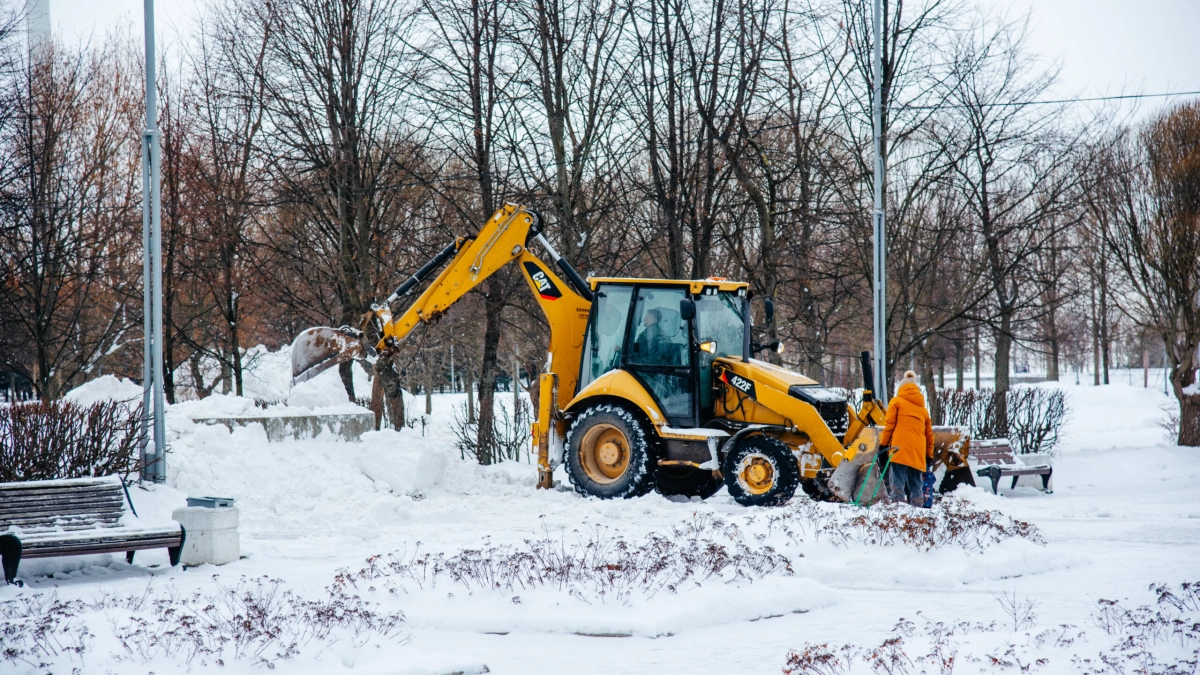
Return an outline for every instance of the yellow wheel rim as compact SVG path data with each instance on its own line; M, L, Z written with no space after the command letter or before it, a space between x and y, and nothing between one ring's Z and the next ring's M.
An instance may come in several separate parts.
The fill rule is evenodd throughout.
M764 455L757 453L753 453L744 457L739 463L736 476L739 486L747 492L756 495L764 494L771 490L776 481L776 468L774 462Z
M618 427L608 424L599 424L587 430L581 440L579 450L580 464L590 479L601 484L610 484L621 478L628 469L630 461L629 442Z

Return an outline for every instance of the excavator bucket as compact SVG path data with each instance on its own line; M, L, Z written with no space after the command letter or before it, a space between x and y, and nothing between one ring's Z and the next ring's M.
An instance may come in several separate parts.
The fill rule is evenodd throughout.
M348 327L337 328L323 327L314 327L302 331L293 342L291 351L292 363L292 386L308 380L330 368L350 360L362 358L364 352L361 340L361 333Z

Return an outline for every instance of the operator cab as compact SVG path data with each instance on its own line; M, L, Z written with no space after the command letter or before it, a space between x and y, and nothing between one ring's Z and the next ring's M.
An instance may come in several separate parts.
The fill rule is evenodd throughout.
M748 285L717 279L694 281L594 278L591 282L594 298L582 355L577 392L609 371L619 368L631 373L654 398L670 425L676 427L699 427L713 417L713 359L720 357L743 358Z

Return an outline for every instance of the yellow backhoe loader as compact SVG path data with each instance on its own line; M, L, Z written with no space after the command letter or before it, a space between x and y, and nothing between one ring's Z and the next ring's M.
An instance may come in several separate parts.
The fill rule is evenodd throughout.
M373 307L360 328L311 328L298 335L292 350L294 383L350 359L373 359L385 386L398 387L398 376L388 368L400 345L421 323L435 321L457 301L500 268L516 262L547 319L551 331L545 370L540 376L537 417L531 428L538 455L539 487L551 488L553 468L565 462L567 475L577 492L602 498L633 497L656 489L664 494L709 497L724 484L736 501L744 505L777 505L788 501L799 486L815 498L866 504L881 497L877 456L885 409L872 397L869 358L862 359L867 390L858 409L814 380L752 357L779 344L764 345L753 339L749 284L718 278L683 280L592 277L586 281L545 241L538 213L509 203L495 213L476 236L459 238L402 284L384 303ZM961 432L941 432L939 456L952 468L964 466L969 442ZM563 276L528 248L536 240ZM443 266L425 289L403 308L398 305ZM764 313L774 312L770 300L764 300Z

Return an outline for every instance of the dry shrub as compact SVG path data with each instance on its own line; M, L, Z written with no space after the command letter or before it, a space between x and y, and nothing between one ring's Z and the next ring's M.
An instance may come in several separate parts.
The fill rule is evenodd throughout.
M1118 601L1100 600L1093 615L1091 631L1068 623L1035 632L1031 630L1037 617L1030 615L1028 622L1015 619L1012 634L997 644L994 634L1008 632L994 623L936 622L925 619L922 627L902 617L878 647L808 643L788 653L782 671L786 675L877 675L936 674L947 675L967 669L971 672L1075 672L1087 675L1195 675L1200 669L1200 583L1190 582L1174 587L1162 583L1149 586L1158 599L1154 604L1131 608ZM1111 645L1093 656L1081 657L1075 651L1078 647L1105 641L1106 636ZM973 642L982 643L979 654L968 651Z
M929 509L918 509L902 504L881 503L866 510L848 505L820 503L807 500L793 500L782 513L769 516L770 527L779 529L797 544L809 533L818 541L822 536L835 545L866 544L887 546L902 545L924 551L951 546L970 551L981 551L1002 541L1017 537L1044 544L1040 531L1031 523L1012 518L998 511L980 509L970 502L950 496L943 499Z
M532 420L532 414L527 403L521 399L517 399L514 411L510 412L507 406L501 401L496 402L497 410L493 420L490 463L505 460L520 461L523 450L527 460L530 459L530 424ZM454 407L452 427L460 453L460 458L472 457L479 458L478 424L469 420L466 402Z
M1093 658L1076 657L1073 661L1080 671L1092 675L1122 674L1126 672L1176 675L1196 673L1200 667L1200 582L1185 582L1174 588L1164 584L1152 584L1149 589L1157 596L1154 604L1129 608L1119 601L1100 599L1092 618L1093 625L1110 637L1113 645Z
M828 643L806 643L801 648L788 652L782 671L785 675L835 675L868 672L878 675L938 674L949 675L954 672L959 653L958 638L967 635L997 631L996 625L962 621L951 624L924 620L923 631L912 621L901 618L893 628L890 635L877 646L864 648L847 644L832 648Z
M93 636L87 628L88 621L79 615L88 612L105 612L122 651L111 657L143 663L166 656L186 663L225 665L227 660L244 660L273 669L276 661L293 658L305 644L334 642L343 635L358 647L375 637L402 641L404 621L402 613L381 611L336 583L327 589L327 597L310 601L283 587L281 580L265 578L249 580L244 578L232 589L219 584L213 592L182 594L172 587L161 591L148 586L142 594L130 596L106 595L95 601L60 601L55 593L30 594L0 603L0 634L4 637L0 663L23 663L39 668L50 668L60 656L70 653L81 662Z
M106 401L86 406L63 400L53 400L0 406L0 482L72 478L118 474L128 474L137 470L137 448L138 426L141 415L140 403L135 407L122 402Z
M348 583L381 581L393 593L451 583L469 590L517 591L544 588L562 591L584 601L627 603L635 592L650 597L662 591L675 592L687 583L754 581L772 574L792 575L790 560L769 546L744 541L737 527L710 516L696 516L693 520L666 533L652 533L635 543L602 527L591 528L570 538L546 536L517 545L491 545L450 554L419 550L368 557L366 566L354 573L342 572L338 577Z
M970 427L973 439L1008 438L1015 452L1022 454L1052 452L1059 441L1060 431L1069 417L1063 390L1034 387L1018 387L1006 392L1007 421L998 420L996 403L999 394L990 389L956 391L952 389L938 389L936 393L940 405L941 419L934 420L934 424Z
M82 656L88 649L93 636L84 623L75 616L85 609L82 601L64 601L59 599L56 593L22 594L11 600L0 602L0 664L9 663L15 666L23 664L36 669L50 668L53 662L66 655L82 662Z

